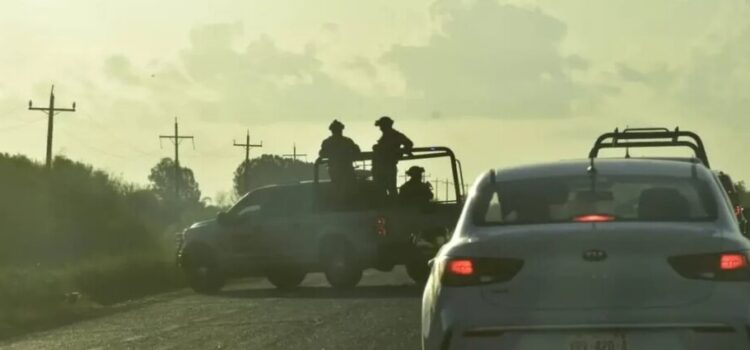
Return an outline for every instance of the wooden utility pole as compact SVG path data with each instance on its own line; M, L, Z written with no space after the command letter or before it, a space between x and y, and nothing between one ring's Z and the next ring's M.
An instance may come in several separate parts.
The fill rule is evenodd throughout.
M262 140L260 144L250 144L250 134L248 128L246 137L246 141L244 144L238 143L233 140L233 145L237 147L241 147L245 148L245 158L244 167L243 172L244 170L244 176L245 186L247 189L248 183L248 178L249 156L251 148L259 148L263 147Z
M295 161L296 161L298 157L305 157L306 160L307 155L305 154L298 154L296 150L296 144L297 143L293 144L293 153L291 154L284 154L283 157L286 157L291 158Z
M175 117L174 130L174 135L159 135L160 140L165 139L169 139L173 143L174 147L174 176L175 190L176 198L179 199L179 193L181 178L180 174L179 153L179 145L183 139L190 139L193 143L193 147L195 147L194 140L194 136L185 136L179 135L179 130L178 126L177 117Z
M54 85L52 85L50 93L50 98L48 107L34 107L32 102L30 99L28 108L29 110L42 111L48 113L48 128L47 133L46 156L46 167L49 169L52 165L52 147L54 123L54 116L60 112L75 112L76 108L76 104L74 101L71 108L56 108L55 106Z

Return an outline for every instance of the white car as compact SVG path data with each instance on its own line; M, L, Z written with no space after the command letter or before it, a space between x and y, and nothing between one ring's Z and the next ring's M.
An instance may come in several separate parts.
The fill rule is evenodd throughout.
M750 243L740 232L730 201L715 174L699 162L634 159L586 159L492 171L482 175L473 187L453 237L437 254L422 298L422 337L424 350L466 349L599 350L750 349L750 269L747 262Z

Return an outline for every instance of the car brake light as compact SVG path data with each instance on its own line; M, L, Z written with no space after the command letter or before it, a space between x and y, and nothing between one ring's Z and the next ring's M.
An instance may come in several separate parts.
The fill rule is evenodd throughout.
M576 216L573 220L577 222L605 222L614 221L615 217L611 215L601 214L587 214L589 215L584 215Z
M722 254L720 261L720 266L721 270L734 270L741 269L749 267L748 266L747 258L741 254Z
M508 258L448 258L440 260L438 267L438 272L441 277L441 283L446 286L467 286L510 281L521 269L523 265L523 260Z
M452 274L458 275L462 275L466 276L474 274L473 264L471 260L465 259L459 259L457 260L451 260L449 263L449 269Z
M724 253L717 253L686 255L671 257L668 260L671 266L682 276L689 279L713 280L718 281L750 281L750 266L747 255L741 252L728 252Z

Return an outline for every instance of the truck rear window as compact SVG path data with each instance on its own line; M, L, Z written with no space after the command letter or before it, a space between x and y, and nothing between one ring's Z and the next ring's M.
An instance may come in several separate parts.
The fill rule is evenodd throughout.
M705 181L697 178L691 178L660 176L610 176L598 175L594 177L584 175L568 177L552 177L501 182L486 186L475 199L474 210L474 222L479 225L514 225L587 221L591 219L595 221L711 221L717 218L717 206L709 184Z

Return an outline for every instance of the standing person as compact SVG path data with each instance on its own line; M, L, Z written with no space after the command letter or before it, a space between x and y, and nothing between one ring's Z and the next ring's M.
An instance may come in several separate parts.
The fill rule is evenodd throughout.
M399 201L406 206L423 206L429 203L434 197L431 184L428 182L423 182L423 174L425 170L424 168L417 166L411 166L406 172L406 174L410 179L399 188Z
M351 139L343 135L344 124L337 120L334 120L329 127L332 135L327 138L323 141L319 152L319 156L328 159L328 169L331 182L344 188L349 189L355 182L356 178L353 163L360 153L360 147Z
M397 190L397 164L404 154L410 154L413 147L413 142L402 133L393 128L394 121L389 116L384 116L375 121L375 126L379 127L382 133L381 137L373 147L373 157L372 172L374 180L380 191L390 198L394 198L398 195Z

